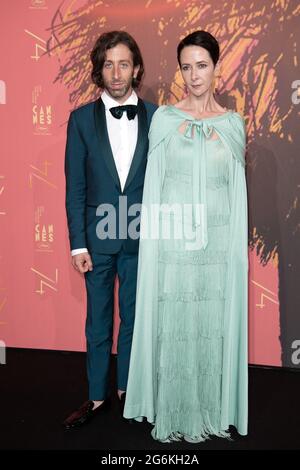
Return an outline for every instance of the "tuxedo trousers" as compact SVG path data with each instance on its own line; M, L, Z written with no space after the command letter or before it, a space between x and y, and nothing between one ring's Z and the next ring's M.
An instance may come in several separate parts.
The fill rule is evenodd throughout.
M90 252L94 269L85 273L85 279L87 294L87 314L85 331L87 343L87 372L89 387L89 400L104 400L109 394L109 374L111 354L113 339L114 295L115 276L118 275L119 283L119 305L120 325L117 346L117 385L119 390L126 390L134 322L136 293L138 253L128 253L121 250L115 254L102 254Z

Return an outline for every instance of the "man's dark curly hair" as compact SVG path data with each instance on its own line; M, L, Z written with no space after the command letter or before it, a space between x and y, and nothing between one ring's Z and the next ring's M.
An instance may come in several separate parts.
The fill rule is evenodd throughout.
M106 51L116 46L121 43L128 47L132 54L134 67L139 65L140 67L136 78L133 78L132 87L134 88L138 88L142 79L144 72L144 66L142 56L139 48L133 37L124 31L110 31L102 34L97 40L90 55L91 60L93 67L91 74L92 81L100 88L104 87L102 72L103 66L106 59Z

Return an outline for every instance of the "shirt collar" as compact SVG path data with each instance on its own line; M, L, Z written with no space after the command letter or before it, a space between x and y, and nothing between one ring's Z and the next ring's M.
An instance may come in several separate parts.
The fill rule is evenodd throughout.
M101 95L101 98L105 106L105 109L108 110L112 107L120 106L121 104L117 101L115 100L104 90ZM134 90L133 90L131 95L128 98L122 105L130 104L137 105L138 101L138 97Z

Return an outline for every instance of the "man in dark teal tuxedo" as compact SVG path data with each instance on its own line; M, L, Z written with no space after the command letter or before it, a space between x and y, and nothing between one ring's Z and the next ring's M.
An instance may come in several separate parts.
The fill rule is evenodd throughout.
M90 56L93 65L92 80L102 91L100 98L73 111L70 116L68 126L65 164L66 184L66 205L70 243L72 252L72 264L80 273L84 273L87 292L87 312L86 327L87 349L87 371L89 386L89 399L63 422L66 429L79 426L109 406L109 390L108 379L112 342L113 320L114 282L117 273L119 280L119 296L120 326L117 350L117 373L118 391L121 407L125 400L135 309L139 236L130 236L129 224L133 221L136 225L136 216L127 217L121 209L133 207L141 203L147 158L149 125L156 106L141 100L133 89L138 87L144 72L142 56L134 39L124 31L114 31L100 35ZM107 221L115 224L113 230L104 230Z

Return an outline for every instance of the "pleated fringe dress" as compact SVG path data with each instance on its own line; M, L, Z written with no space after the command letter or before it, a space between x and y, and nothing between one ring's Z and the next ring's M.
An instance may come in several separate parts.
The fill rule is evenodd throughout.
M150 147L143 201L135 325L124 416L140 420L145 416L154 426L152 433L153 438L163 442L183 439L195 443L203 441L211 435L229 438L228 425L233 424L242 435L247 433L247 212L244 166L245 132L241 116L231 111L217 117L197 120L173 106L163 106L155 113L150 130ZM160 204L160 210L157 218L149 216L152 204ZM153 239L153 225L159 227L159 236ZM199 233L199 240L193 242L190 235Z

